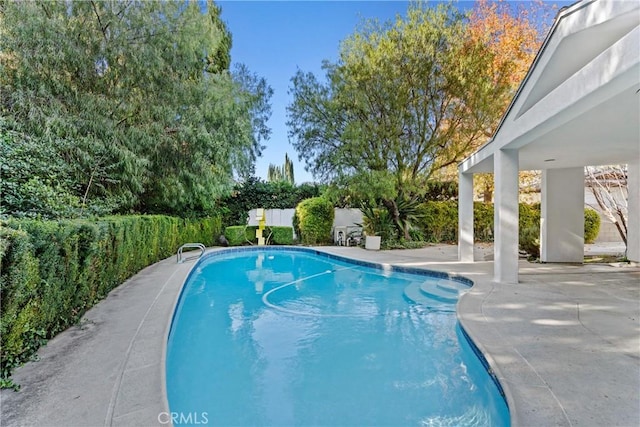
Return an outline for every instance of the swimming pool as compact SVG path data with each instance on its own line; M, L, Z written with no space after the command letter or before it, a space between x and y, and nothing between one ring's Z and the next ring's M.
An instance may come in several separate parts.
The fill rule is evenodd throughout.
M252 249L224 251L206 256L193 269L182 291L174 316L167 344L166 379L168 403L176 424L305 426L444 425L494 426L509 425L508 409L497 385L489 375L457 323L455 305L459 294L468 288L469 282L461 278L452 280L441 273L427 275L377 268L304 249Z

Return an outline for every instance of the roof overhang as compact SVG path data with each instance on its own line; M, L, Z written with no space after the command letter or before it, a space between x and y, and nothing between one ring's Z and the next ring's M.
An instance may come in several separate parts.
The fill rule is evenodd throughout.
M492 139L460 164L461 172L489 172L493 170L493 154L496 150L513 149L519 151L520 170L529 170L623 163L640 159L640 2L596 0L580 2L560 11L539 53L511 103Z

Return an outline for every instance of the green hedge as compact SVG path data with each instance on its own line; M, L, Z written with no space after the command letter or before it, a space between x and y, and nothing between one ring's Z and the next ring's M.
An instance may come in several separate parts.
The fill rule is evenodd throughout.
M438 243L443 242L457 242L458 214L457 201L447 201L433 202L424 202L420 209L424 219L420 225L426 241ZM529 253L538 253L533 248L539 244L540 222L540 204L528 204L520 203L519 208L519 223L521 248ZM494 209L492 204L478 202L474 204L474 238L476 242L493 242L493 231ZM600 219L596 212L588 208L585 211L585 243L590 243L594 241L599 231Z
M279 245L293 245L293 227L287 226L271 226L267 228L272 233L270 240L272 244Z
M211 247L221 230L220 218L188 220L164 216L124 216L104 218L92 221L84 220L43 221L35 220L11 220L0 224L0 307L1 377L5 386L12 369L30 358L44 341L78 321L86 311L115 287L146 266L175 254L180 245L187 242L199 242Z
M594 210L589 208L585 210L585 219L584 228L585 232L584 237L585 243L594 243L598 236L600 229L601 222L600 215Z
M332 241L331 232L335 213L332 203L326 199L321 197L317 197L304 200L297 205L295 213L300 233L300 239L303 244L312 245L328 243Z
M230 226L225 228L224 234L229 243L230 246L239 246L247 244L249 242L253 243L256 242L255 231L257 227L243 226Z
M225 228L224 234L229 243L230 246L240 246L248 244L257 244L256 231L258 227L256 226L231 226ZM263 236L269 239L268 244L281 245L289 245L293 244L293 228L288 226L266 226Z

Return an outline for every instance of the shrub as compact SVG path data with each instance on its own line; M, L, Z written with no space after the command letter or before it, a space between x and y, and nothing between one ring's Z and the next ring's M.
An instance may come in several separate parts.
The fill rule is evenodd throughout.
M285 226L271 226L267 227L271 234L270 242L275 245L289 245L293 244L293 227Z
M364 205L360 208L363 215L363 222L362 224L365 235L380 236L382 242L388 242L397 240L397 231L392 218L387 209L383 208L376 208L368 205Z
M31 357L43 342L79 320L85 311L106 295L109 291L146 266L174 254L183 242L200 242L209 246L213 244L215 236L220 235L220 218L191 220L162 216L124 216L103 218L94 221L82 220L46 221L13 219L0 226L0 291L1 301L0 324L1 360L0 365L4 386L13 368Z
M494 221L494 213L493 204L480 202L474 202L474 237L477 242L492 242L494 237L493 235Z
M594 243L598 236L600 228L601 222L600 215L594 210L586 207L585 211L584 234L584 239L585 243Z
M225 228L224 234L228 241L230 246L240 246L250 244L257 244L256 231L259 228L256 226L231 226ZM269 239L268 244L281 245L289 245L293 244L293 227L283 226L266 226L263 236Z
M258 227L242 226L230 226L225 228L224 234L228 241L230 246L239 246L247 244L256 241L255 235L255 231Z
M533 204L529 204L521 203L519 206L519 228L522 229L535 228L540 229L540 203Z
M424 220L423 225L424 235L426 241L435 243L444 242L452 242L457 240L458 216L457 202L453 201L432 201L424 203L422 207Z
M530 258L538 259L540 256L540 231L539 227L529 226L524 228L520 229L519 238L519 245L520 249L529 254Z
M312 245L327 243L331 241L331 233L334 217L334 209L332 204L327 200L321 197L305 199L296 206L296 213L300 230L300 239L303 244Z
M423 190L424 193L422 197L424 201L446 201L458 199L458 183L455 181L444 181L430 180L425 183Z

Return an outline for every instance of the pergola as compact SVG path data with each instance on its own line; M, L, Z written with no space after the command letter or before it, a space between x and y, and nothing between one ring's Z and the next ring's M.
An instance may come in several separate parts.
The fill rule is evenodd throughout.
M541 262L584 262L584 166L628 164L628 237L627 256L631 261L640 262L640 1L583 0L560 11L544 43L504 116L493 138L459 165L459 261L473 262L473 173L493 172L495 182L494 213L494 279L499 282L518 283L518 172L522 170L541 170Z

